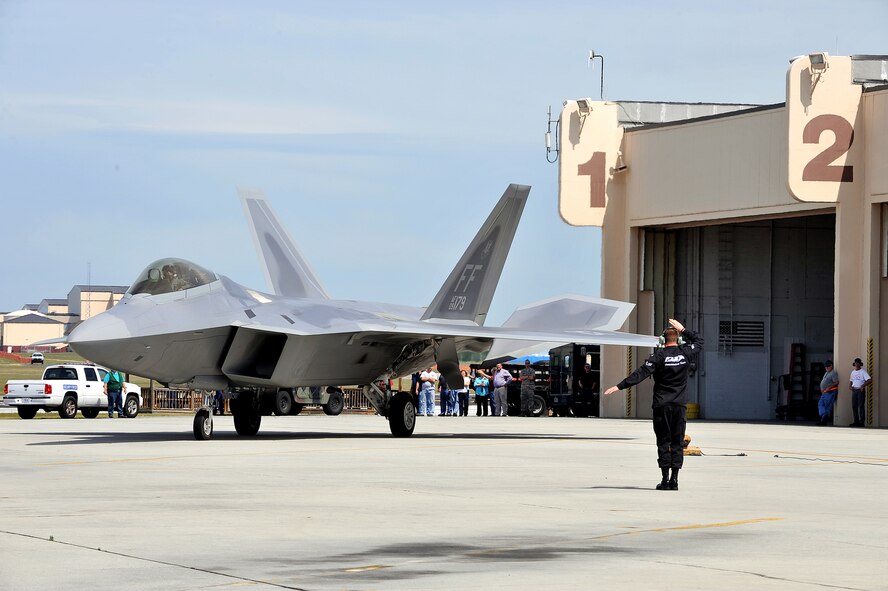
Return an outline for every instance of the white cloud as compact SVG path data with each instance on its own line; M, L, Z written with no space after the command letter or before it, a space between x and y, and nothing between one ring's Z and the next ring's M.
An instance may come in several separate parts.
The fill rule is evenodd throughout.
M3 100L3 116L0 120L0 129L22 133L31 130L40 132L101 130L106 131L247 134L308 134L373 133L388 130L387 122L373 118L357 109L337 108L332 105L314 105L300 104L286 105L224 100L184 100L180 101L114 98L35 95L6 95Z

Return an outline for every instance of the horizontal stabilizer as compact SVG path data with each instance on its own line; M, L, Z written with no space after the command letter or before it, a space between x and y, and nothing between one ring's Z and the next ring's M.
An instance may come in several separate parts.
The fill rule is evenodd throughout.
M421 320L438 319L454 321L470 321L478 325L483 325L530 190L530 186L511 184L498 202L424 314Z
M616 331L622 326L634 308L634 303L576 295L565 295L529 304L518 309L503 323L502 328L546 332L577 331ZM540 350L540 342L531 340L523 341L497 338L494 342L487 358L495 358L509 355L516 356ZM550 342L545 345L550 348L562 343Z
M282 225L262 192L250 189L238 189L269 288L277 295L302 298L329 299L329 295L315 274L311 266Z

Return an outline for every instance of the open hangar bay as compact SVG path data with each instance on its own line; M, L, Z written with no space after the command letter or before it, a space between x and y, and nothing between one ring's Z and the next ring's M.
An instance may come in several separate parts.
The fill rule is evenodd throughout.
M214 441L193 442L189 417L145 417L134 421L92 420L0 420L4 517L0 535L0 589L73 589L480 589L599 588L766 589L887 589L888 511L874 500L888 487L888 431L819 428L800 425L691 422L689 432L706 455L687 458L679 491L654 491L658 475L649 420L552 418L437 418L421 420L412 439L392 439L383 418L366 415L271 417L256 438L237 437L229 416L218 418Z

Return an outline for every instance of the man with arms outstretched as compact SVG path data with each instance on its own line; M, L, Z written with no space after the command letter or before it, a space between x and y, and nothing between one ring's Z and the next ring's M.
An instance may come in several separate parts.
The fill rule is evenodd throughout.
M606 396L635 385L652 375L654 380L653 399L653 425L657 440L658 460L662 475L662 481L656 486L657 490L678 490L678 473L683 464L683 442L686 424L687 382L690 363L702 349L703 340L694 332L687 329L675 319L669 319L669 325L663 332L663 346L659 348L634 372L617 385L609 388L604 392Z

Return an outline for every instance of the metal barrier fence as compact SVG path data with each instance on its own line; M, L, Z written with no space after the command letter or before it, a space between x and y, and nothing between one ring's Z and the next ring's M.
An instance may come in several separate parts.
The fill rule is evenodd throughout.
M143 412L162 411L185 411L192 412L204 405L204 397L208 392L201 390L194 390L163 388L156 387L143 393ZM368 399L360 388L342 388L345 410L367 410L372 408ZM228 400L225 400L225 410L229 413Z

